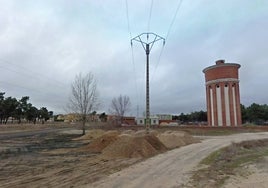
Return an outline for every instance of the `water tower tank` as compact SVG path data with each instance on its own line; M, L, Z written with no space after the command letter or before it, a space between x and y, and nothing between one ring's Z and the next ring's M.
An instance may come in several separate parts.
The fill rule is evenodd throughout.
M227 63L223 60L216 61L216 65L210 66L204 69L203 72L205 74L206 90L207 109L208 125L211 126L239 126L242 124L241 115L240 103L239 80L239 74L238 70L240 67L240 65L235 63Z

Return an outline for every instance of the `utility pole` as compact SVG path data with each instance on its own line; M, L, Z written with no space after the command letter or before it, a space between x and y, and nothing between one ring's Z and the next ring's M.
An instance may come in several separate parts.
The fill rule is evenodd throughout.
M131 46L133 43L133 41L136 41L142 44L142 46L144 49L146 53L146 115L145 124L146 132L149 133L150 123L151 125L150 116L150 104L149 85L149 55L152 48L155 42L162 40L163 42L163 46L165 43L165 39L162 37L154 33L150 32L146 33L143 33L131 39Z

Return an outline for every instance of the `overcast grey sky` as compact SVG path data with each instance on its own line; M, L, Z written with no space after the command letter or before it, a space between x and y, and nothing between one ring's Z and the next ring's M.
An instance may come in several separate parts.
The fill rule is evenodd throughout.
M140 114L144 113L145 101L145 53L140 44L134 43L131 49L130 39L143 32L151 31L167 39L164 48L161 42L155 44L150 55L150 80L151 112L178 114L202 110L206 110L204 75L202 71L205 67L213 65L217 59L224 59L228 62L241 64L240 73L240 83L241 103L247 106L252 103L267 104L268 58L268 41L267 37L268 27L268 0L183 0L176 16L176 12L181 0L169 0L165 1L155 0L97 0L0 0L0 91L6 92L6 96L12 96L18 98L25 96L30 96L30 102L38 107L44 106L56 113L61 113L68 100L70 93L70 86L76 74L92 72L98 82L98 89L102 105L98 111L107 113L112 98L121 94L130 96L132 104L131 115L136 115L138 105Z

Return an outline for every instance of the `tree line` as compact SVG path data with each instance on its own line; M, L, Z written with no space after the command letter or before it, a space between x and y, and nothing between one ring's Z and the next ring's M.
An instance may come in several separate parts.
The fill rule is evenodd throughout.
M0 92L0 124L6 124L11 117L11 119L12 123L14 120L20 124L22 120L26 120L28 122L36 123L36 121L40 121L43 123L53 116L53 112L52 111L48 111L46 107L42 107L39 109L34 106L30 103L28 102L29 100L29 96L25 96L20 99L17 99L13 97L4 97L5 93L4 92Z
M264 125L268 124L268 105L266 104L260 104L254 103L247 107L242 104L241 105L241 110L242 120L243 124L248 123L259 125ZM206 122L207 120L207 113L208 112L200 110L202 111L198 111L192 112L188 114L181 113L180 115L175 115L173 116L173 120L177 120L183 123L187 123L192 122L192 123L199 122Z
M254 103L247 107L241 104L241 108L242 120L243 123L251 123L259 125L263 125L268 123L268 105L266 104L261 105L259 104Z
M207 120L207 113L208 112L200 110L202 111L198 111L192 112L188 114L181 113L180 115L175 115L171 118L174 120L180 121L182 123L186 123L193 122L191 123L200 122L206 122Z

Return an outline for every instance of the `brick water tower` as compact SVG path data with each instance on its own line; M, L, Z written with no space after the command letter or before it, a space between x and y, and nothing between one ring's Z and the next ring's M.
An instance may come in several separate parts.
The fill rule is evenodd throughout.
M216 61L216 65L210 66L204 69L203 72L205 74L206 88L207 112L208 126L239 126L242 124L241 117L240 101L239 84L239 74L238 70L241 66L239 64L231 63L227 63L223 60Z

